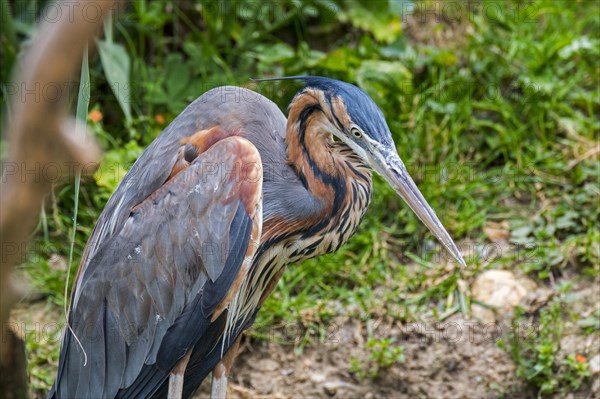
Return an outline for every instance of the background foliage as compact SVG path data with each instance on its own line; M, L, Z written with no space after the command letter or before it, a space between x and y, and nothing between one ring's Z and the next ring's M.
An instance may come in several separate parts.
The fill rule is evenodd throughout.
M556 281L597 278L599 269L598 176L600 21L597 2L589 1L508 1L456 2L458 12L436 2L343 0L215 1L186 2L134 0L109 23L97 43L97 54L90 59L91 87L89 126L106 151L100 171L81 185L75 248L79 255L99 213L127 169L158 134L189 102L210 88L226 84L248 86L265 94L284 108L299 86L292 83L251 84L249 78L306 74L328 76L357 84L373 97L386 116L400 154L419 186L468 258L469 271L451 267L427 231L387 186L377 179L373 204L358 234L339 253L291 267L260 315L253 335L260 340L262 327L299 321L308 338L331 318L349 312L366 320L384 315L408 321L418 319L424 314L446 315L458 311L469 312L470 297L461 287L483 269L496 268L518 270L553 288ZM58 187L48 202L29 258L22 267L51 307L63 305L64 259L68 254L74 186ZM29 39L36 34L36 20L46 17L44 1L2 1L2 102L15 92L10 75ZM539 347L506 347L513 352L520 376L545 395L579 386L571 381L585 378L585 369L567 368L555 349L540 355ZM57 359L57 348L29 343L33 388L48 388ZM491 239L485 228L496 224L507 226L511 248L489 256ZM562 322L555 303L540 315L546 326ZM371 347L382 349L372 359L401 357L401 351L384 353L382 344L370 340ZM598 332L598 314L584 329L589 334ZM437 15L418 13L424 5L437 10ZM550 344L547 335L540 334L538 345ZM439 35L440 25L450 26L450 34ZM10 110L3 109L3 122L10 117ZM293 343L300 350L307 341ZM371 376L372 366L362 376Z

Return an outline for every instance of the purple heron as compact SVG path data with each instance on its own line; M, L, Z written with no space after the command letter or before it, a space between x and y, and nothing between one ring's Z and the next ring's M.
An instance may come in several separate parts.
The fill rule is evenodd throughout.
M72 330L64 332L57 378L48 398L108 398L189 397L212 371L212 397L225 397L228 373L235 357L241 335L251 324L288 264L335 251L355 233L369 205L372 192L371 170L380 173L456 260L465 265L460 252L417 187L400 159L382 112L367 94L354 85L323 77L291 77L306 83L289 104L287 120L275 104L258 93L238 87L221 87L209 91L193 102L156 138L127 173L102 212L85 249L74 287L68 319Z

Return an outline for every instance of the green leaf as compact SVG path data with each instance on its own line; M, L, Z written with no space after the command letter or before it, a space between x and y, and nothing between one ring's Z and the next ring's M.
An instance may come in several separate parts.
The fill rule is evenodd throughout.
M114 192L120 182L128 170L123 167L122 158L118 152L107 152L105 155L100 167L94 175L97 186L107 188L110 193Z
M357 74L357 79L377 78L381 79L383 78L392 80L396 84L402 84L411 82L412 77L411 73L402 62L396 61L366 60L362 62Z
M360 65L360 59L354 50L347 48L342 48L331 51L327 54L318 62L318 66L326 69L329 71L345 74L349 72L348 70L357 66Z
M573 211L568 211L563 215L561 216L556 219L556 227L560 229L567 229L572 227L576 227L577 225L576 219L578 218L579 214Z
M376 0L362 1L350 0L346 2L345 11L340 14L340 19L344 22L350 22L353 26L373 34L376 40L386 43L391 43L399 37L402 31L400 16L390 12L390 2L387 0Z
M190 74L191 74L189 66L184 62L182 56L179 54L168 54L165 64L166 76L166 85L165 89L169 95L170 99L175 101L180 100L184 100L184 94L190 83Z
M105 153L103 161L99 170L95 173L94 177L98 186L107 188L110 193L114 191L125 175L130 167L143 152L143 148L139 146L137 142L133 140L128 142L121 147L117 149L112 150Z
M391 88L394 88L393 92L406 94L412 92L412 74L401 62L397 61L365 60L361 64L356 73L356 80L359 86L362 88L377 101L383 101L387 98Z
M257 45L255 49L257 54L257 58L262 62L266 64L269 63L275 63L280 62L284 60L293 59L295 55L294 49L289 45L285 43L277 43L270 45Z
M104 71L111 88L117 99L128 123L130 123L132 118L131 114L130 93L130 83L129 79L130 71L130 59L124 47L120 44L112 42L102 41L97 41L99 53Z

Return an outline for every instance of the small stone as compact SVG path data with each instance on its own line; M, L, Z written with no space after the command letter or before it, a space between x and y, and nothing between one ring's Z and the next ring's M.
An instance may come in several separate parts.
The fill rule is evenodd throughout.
M62 256L58 254L52 254L48 260L48 265L52 270L56 270L63 271L67 269L67 263L66 259Z
M593 375L600 373L600 354L597 354L589 360L589 365L590 373Z
M533 313L546 304L553 296L555 292L551 289L545 288L541 288L526 295L521 302L521 306L529 313Z
M258 370L263 371L274 371L278 369L279 368L279 364L275 361L271 359L262 359L255 363L253 367Z
M317 384L322 383L326 380L326 376L323 374L317 373L310 375L310 379L312 382Z
M600 393L600 378L595 378L591 388L591 391L594 393Z
M480 274L473 283L471 290L473 299L489 306L503 313L509 313L514 309L527 294L535 290L537 286L533 281L527 278L517 278L512 272L504 270L489 270ZM473 304L473 315L481 320L485 322L492 322L496 319L493 309Z
M354 391L357 387L354 385L349 383L342 380L335 380L331 381L328 381L323 384L323 388L326 393L331 396L335 395L338 391L340 389Z
M485 236L491 241L505 240L508 239L510 235L509 230L510 226L508 221L503 221L499 223L488 221L483 228Z
M334 396L337 392L338 387L337 384L332 383L328 382L323 385L323 388L326 394L330 396Z

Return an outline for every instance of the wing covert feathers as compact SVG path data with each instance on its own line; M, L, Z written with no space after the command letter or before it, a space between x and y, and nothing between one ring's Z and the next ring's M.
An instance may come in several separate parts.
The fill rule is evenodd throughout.
M85 366L83 353L69 332L65 332L56 382L49 397L69 398L74 397L112 398L117 397L150 397L162 384L177 361L193 348L206 354L215 349L223 333L226 310L234 300L250 268L260 240L262 224L262 165L258 151L249 141L240 137L224 137L221 129L211 129L202 133L205 148L197 147L199 155L192 160L195 151L188 146L200 142L199 138L183 143L185 164L145 200L133 207L125 223L102 243L87 262L86 269L77 282L78 299L70 314L70 322L89 359Z

